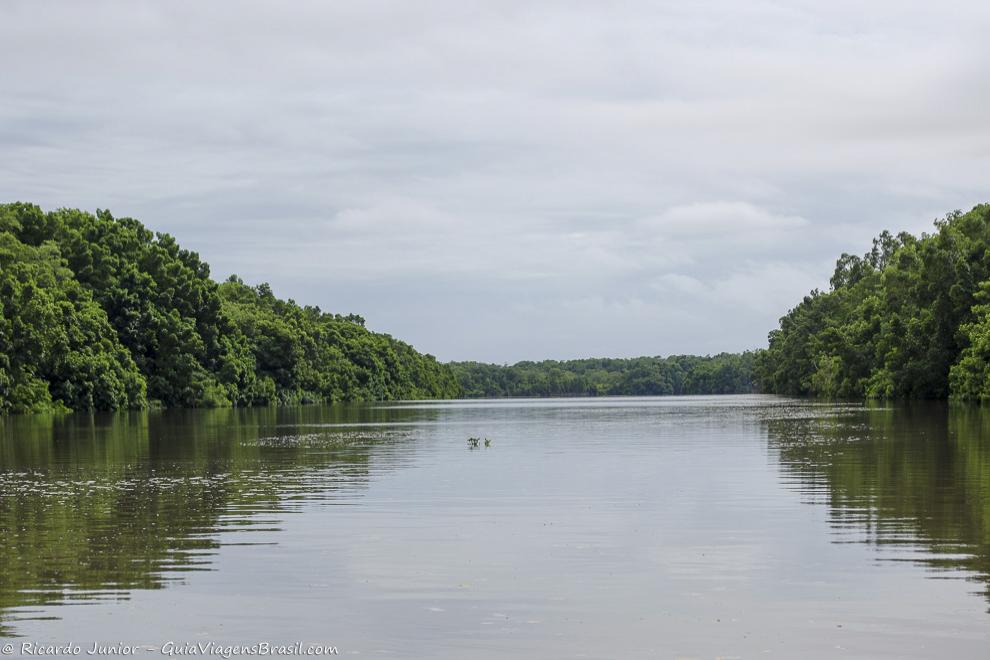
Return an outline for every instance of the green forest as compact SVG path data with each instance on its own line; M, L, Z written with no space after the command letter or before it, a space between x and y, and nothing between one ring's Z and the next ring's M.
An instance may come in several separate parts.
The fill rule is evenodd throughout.
M218 407L367 400L484 397L716 394L755 392L857 399L946 398L987 401L990 392L990 204L937 220L934 232L920 235L882 233L863 256L844 254L838 259L828 291L812 291L769 332L769 348L736 354L528 362L505 365L464 362L445 364L388 335L367 330L361 316L333 314L276 297L267 283L252 287L233 275L221 284L211 279L209 266L168 234L152 232L135 219L69 209L46 212L33 204L0 204L0 413L169 407Z
M827 292L814 290L780 320L780 327L769 334L769 347L759 355L755 366L758 382L764 391L772 393L860 399L948 398L985 401L990 397L990 205L982 204L966 213L954 212L935 222L935 231L916 237L908 233L882 233L863 257L845 254L839 258Z
M510 366L469 362L450 363L466 397L539 397L564 396L716 394L755 392L754 364L757 354L752 351L740 354L722 354L706 357L693 356L647 357L624 359L587 359L563 361L520 362Z
M380 399L449 397L461 391L449 368L392 337L367 330L361 317L336 315L275 297L267 284L251 287L235 276L220 284L211 279L209 267L196 253L181 248L171 235L149 231L137 220L69 209L45 212L33 204L0 204L0 413L188 406L206 407Z

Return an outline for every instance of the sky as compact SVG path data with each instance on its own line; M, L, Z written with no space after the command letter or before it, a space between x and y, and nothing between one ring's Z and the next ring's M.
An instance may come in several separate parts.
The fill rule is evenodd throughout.
M335 312L362 314L370 328L392 334L443 360L515 361L529 359L714 353L762 347L778 319L813 287L824 288L841 252L864 253L881 229L927 231L942 214L990 200L990 2L847 1L725 2L471 0L268 2L62 2L5 0L0 12L0 200L114 212L173 235L208 261L217 280L236 273L249 283L269 282L277 295Z

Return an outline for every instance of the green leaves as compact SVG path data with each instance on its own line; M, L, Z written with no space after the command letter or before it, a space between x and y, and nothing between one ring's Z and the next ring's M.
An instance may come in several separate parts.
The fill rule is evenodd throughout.
M873 244L873 249L861 258L844 255L838 260L830 293L814 293L780 320L780 329L770 333L770 344L759 369L761 387L770 392L850 398L944 398L987 399L987 360L990 356L987 308L977 304L990 274L990 205L980 205L968 213L953 212L936 223L937 233L916 238L903 232L896 237L885 231Z
M112 409L144 406L146 384L130 355L120 343L103 310L72 275L54 242L45 242L36 247L23 243L9 230L0 233L0 412L33 412L68 409ZM5 207L0 216L17 217L17 212ZM16 229L21 223L6 222L5 227ZM34 215L34 209L26 208L27 215Z
M35 205L19 204L0 205L0 413L64 409L113 409L156 405L214 407L298 402L455 396L460 391L449 370L403 343L365 329L359 315L337 316L277 299L267 284L252 289L235 277L221 286L209 279L209 268L196 253L182 249L171 235L149 232L138 220L66 209L45 213Z
M373 333L363 328L363 319L352 315L344 316L322 313L318 309L276 299L266 283L252 289L235 277L220 285L224 313L241 337L247 354L240 358L252 360L258 381L254 387L260 392L273 392L273 401L290 402L427 398L443 398L457 396L460 390L449 369L438 363L432 356L419 354L409 345L382 334Z

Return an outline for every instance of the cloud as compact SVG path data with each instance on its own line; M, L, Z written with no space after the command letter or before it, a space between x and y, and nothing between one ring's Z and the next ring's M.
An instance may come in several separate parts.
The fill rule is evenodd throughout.
M5 155L0 197L57 206L107 207L175 235L210 261L215 274L270 281L278 293L332 310L361 312L376 326L445 358L505 359L707 351L761 345L777 318L811 286L825 286L838 253L864 251L880 229L922 229L941 213L985 200L990 147L987 27L990 5L979 2L791 2L707 0L691 3L622 0L610 4L520 1L407 3L383 0L355 3L198 2L140 3L105 0L77 3L14 0L0 5L0 60L5 84L0 106L0 147Z
M645 224L661 233L684 236L719 235L745 236L753 232L784 231L807 226L808 222L798 216L777 215L747 202L705 202L676 206L668 209L659 215L646 219Z
M662 298L671 302L676 307L682 307L685 299L704 308L719 309L724 314L728 311L755 313L760 316L776 314L780 316L801 299L792 295L796 287L805 292L822 285L815 268L810 268L784 262L750 262L705 281L691 276L678 273L666 273L654 279L650 287Z

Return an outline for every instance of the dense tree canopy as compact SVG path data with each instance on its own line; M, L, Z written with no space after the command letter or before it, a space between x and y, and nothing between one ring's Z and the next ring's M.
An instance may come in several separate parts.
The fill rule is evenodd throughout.
M57 246L51 243L32 246L20 242L11 230L19 228L15 219L3 213L0 217L0 368L0 412L29 412L67 408L113 408L142 406L145 402L145 380L139 372L129 352L121 345L103 310L64 265Z
M182 249L170 235L150 232L137 220L65 209L46 213L32 204L0 204L0 412L70 409L114 409L150 405L179 406L220 406L302 401L325 401L455 396L460 391L450 371L432 358L389 336L366 330L360 317L333 315L277 299L267 285L250 288L235 277L220 286L209 277L209 268L196 253Z
M955 212L936 222L936 231L918 238L904 232L896 236L886 232L874 240L873 249L861 257L845 254L838 260L829 292L814 291L780 320L780 328L770 333L768 349L760 358L756 370L762 387L768 392L861 398L947 398L988 400L990 392L990 205L980 205L967 213Z
M0 204L0 412L137 408L148 406L214 406L452 397L714 394L756 391L833 397L990 399L990 205L980 205L967 213L955 212L936 222L936 232L921 235L882 233L863 257L845 254L838 260L828 292L813 291L781 319L779 328L770 333L768 350L737 354L525 362L509 366L464 362L442 365L392 337L367 330L361 316L333 314L277 298L267 284L251 287L235 276L220 284L211 279L208 265L165 233L153 233L136 220L67 209L45 212L33 204Z
M460 391L449 369L436 361L432 356L419 354L409 345L384 334L372 333L365 329L361 316L328 314L315 307L301 307L291 300L278 300L266 284L252 288L233 276L218 287L224 311L237 330L230 335L241 342L236 351L245 352L254 368L252 372L244 372L257 379L242 391L259 392L260 396L245 398L244 403L271 400L273 390L281 402L333 401L357 399L373 400L454 397Z
M722 354L710 357L689 356L645 357L626 359L590 359L562 361L522 362L509 366L471 362L450 363L466 397L539 397L562 396L703 394L745 393L754 391L753 366L756 354L748 352L741 354Z

